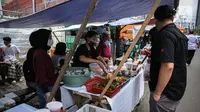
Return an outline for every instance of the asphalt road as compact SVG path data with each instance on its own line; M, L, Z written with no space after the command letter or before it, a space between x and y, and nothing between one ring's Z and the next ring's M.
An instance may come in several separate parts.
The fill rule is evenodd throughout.
M186 91L183 98L182 99L178 107L177 106L177 111L175 112L200 112L200 50L197 50L190 66L186 67L188 68L187 71L188 69L187 78L187 86Z

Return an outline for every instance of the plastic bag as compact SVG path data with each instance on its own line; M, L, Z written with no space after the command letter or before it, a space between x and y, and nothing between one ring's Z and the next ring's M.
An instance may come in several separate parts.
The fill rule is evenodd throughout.
M89 64L89 66L90 70L94 72L98 75L102 75L103 73L103 71L100 66L96 63L93 63Z

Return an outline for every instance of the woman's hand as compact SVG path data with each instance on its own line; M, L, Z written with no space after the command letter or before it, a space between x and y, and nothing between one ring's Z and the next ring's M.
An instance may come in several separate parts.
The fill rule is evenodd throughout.
M97 61L98 64L104 72L108 72L105 70L105 65L100 61Z

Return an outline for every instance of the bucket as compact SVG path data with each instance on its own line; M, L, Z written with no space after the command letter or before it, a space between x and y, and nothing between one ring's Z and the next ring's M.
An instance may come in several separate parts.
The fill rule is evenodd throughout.
M61 109L63 105L61 102L55 101L53 101L49 103L45 106L52 112L60 112Z

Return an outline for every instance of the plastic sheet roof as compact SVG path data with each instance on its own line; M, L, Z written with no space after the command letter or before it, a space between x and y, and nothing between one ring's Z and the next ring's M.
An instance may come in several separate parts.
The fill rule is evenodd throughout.
M48 9L29 16L22 18L4 22L1 22L0 25L1 28L38 28L43 27L62 26L60 25L68 26L77 24L81 24L83 18L88 9L91 2L91 0L72 0L68 2L66 2ZM99 1L95 9L89 22L102 22L112 20L120 19L122 18L135 16L147 14L151 9L155 0L99 0ZM176 0L162 0L161 4L160 5L168 4L174 6L174 4Z

